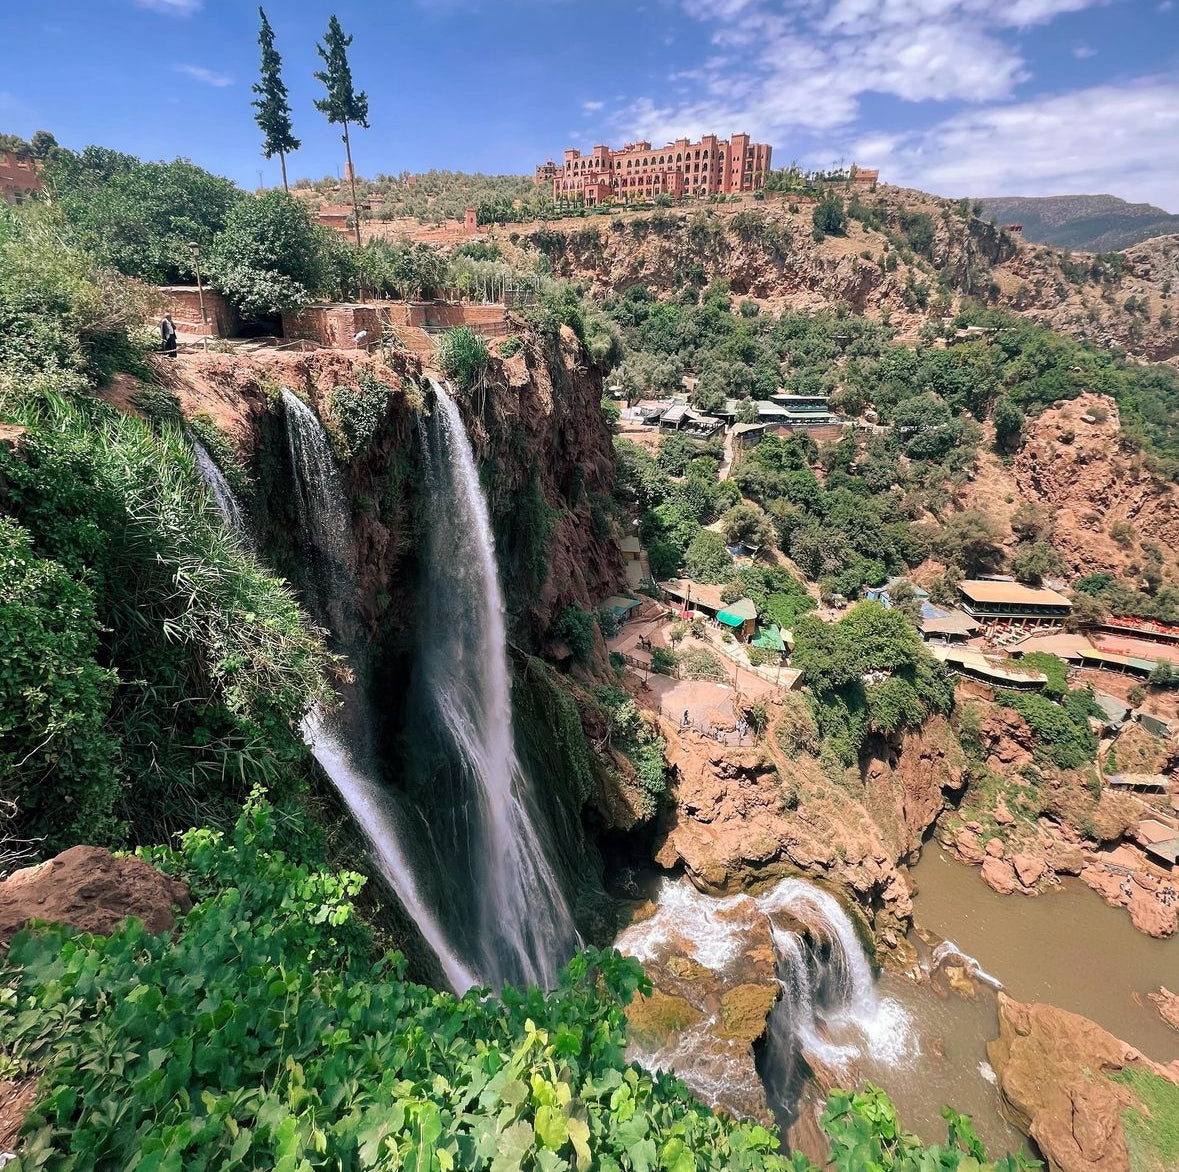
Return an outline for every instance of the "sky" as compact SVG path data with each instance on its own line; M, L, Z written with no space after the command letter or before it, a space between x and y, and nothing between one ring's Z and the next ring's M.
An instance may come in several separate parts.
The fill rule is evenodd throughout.
M341 172L343 151L338 132L314 109L316 50L332 10L355 38L350 54L355 81L369 95L371 128L352 138L357 171L365 175L432 169L522 174L566 148L746 131L773 146L775 165L880 167L883 180L951 196L1108 193L1179 212L1179 0L269 0L301 148L289 161L289 174L317 179ZM248 186L278 183L278 160L264 160L250 104L258 67L257 4L243 0L0 0L0 130L26 136L43 127L72 149L94 142L149 158L184 157Z

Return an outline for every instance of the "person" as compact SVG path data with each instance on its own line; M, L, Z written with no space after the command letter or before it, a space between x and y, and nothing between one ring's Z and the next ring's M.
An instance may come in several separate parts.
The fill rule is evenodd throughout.
M690 714L688 710L685 710L683 716L681 724L682 724L682 727L687 728L690 724Z
M166 312L160 324L161 338L161 349L168 358L175 359L177 355L177 333L170 314Z

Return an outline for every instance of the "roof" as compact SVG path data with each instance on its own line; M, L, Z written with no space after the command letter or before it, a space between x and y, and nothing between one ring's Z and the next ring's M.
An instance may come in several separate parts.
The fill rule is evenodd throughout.
M1116 697L1100 692L1094 692L1094 699L1109 719L1115 722L1124 721L1130 710L1130 706L1124 701Z
M767 425L763 423L736 423L732 429L733 435L738 435L756 431L764 431Z
M978 631L980 627L979 623L963 612L955 609L946 610L924 603L922 610L922 616L919 624L922 632L932 634L959 634L968 635Z
M958 583L958 589L973 602L1026 605L1057 606L1071 607L1070 601L1062 595L1054 591L1041 588L1032 588L1013 582L978 580L965 580Z
M1000 682L1038 683L1043 684L1047 682L1047 677L1041 673L1015 670L1003 663L994 661L979 651L969 648L961 648L934 646L930 648L935 657L944 663L959 665L964 668L984 674Z
M661 422L679 422L688 414L689 410L688 404L674 404L661 414Z
M1157 857L1168 861L1173 865L1179 862L1179 835L1166 840L1144 844L1144 849L1149 853Z
M783 652L787 649L780 630L777 626L772 625L761 630L752 641L753 646L779 652Z
M625 614L640 605L639 600L624 596L615 595L608 598L600 605L604 608L608 608L616 614Z
M1100 663L1107 663L1114 666L1132 667L1138 670L1149 672L1153 671L1157 666L1157 661L1121 654L1093 649L1080 649L1079 654L1083 662L1093 661Z
M719 585L708 585L685 579L672 579L661 584L665 593L673 597L686 601L690 598L691 603L699 604L712 610L721 610L725 605L722 598L723 587Z
M619 539L618 544L620 549L625 552L640 552L641 548L641 544L639 538L632 535L628 535Z
M1051 634L1030 635L1010 645L1011 653L1017 655L1036 652L1054 654L1062 658L1078 658L1083 650L1092 650L1092 643L1082 634L1059 632Z
M756 620L757 614L756 606L749 598L742 598L731 604L726 605L717 615L717 620L730 626L738 626L748 621Z

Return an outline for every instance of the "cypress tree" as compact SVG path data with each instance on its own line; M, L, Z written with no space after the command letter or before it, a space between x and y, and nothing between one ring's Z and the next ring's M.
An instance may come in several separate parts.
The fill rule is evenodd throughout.
M343 125L342 139L345 144L353 207L356 243L361 244L360 222L350 144L349 127L351 122L368 129L368 100L365 92L355 93L346 50L354 40L351 35L345 36L337 16L333 14L330 18L327 32L323 44L317 45L317 51L325 64L324 70L316 71L314 76L325 85L326 97L315 102L316 107L327 117L329 123Z
M263 153L267 159L279 154L284 192L288 191L285 155L296 150L302 145L293 135L287 89L281 77L281 58L274 46L274 32L263 9L259 7L261 23L258 39L261 50L260 81L252 85L253 92L259 95L259 99L251 102L256 110L255 119L264 136Z

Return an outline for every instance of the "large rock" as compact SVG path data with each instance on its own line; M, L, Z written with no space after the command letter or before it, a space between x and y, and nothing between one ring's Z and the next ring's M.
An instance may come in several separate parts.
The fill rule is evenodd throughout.
M1175 1030L1179 1032L1179 996L1161 985L1158 991L1148 995L1150 999L1155 1005L1161 1018Z
M170 930L174 923L174 908L186 913L192 905L186 885L134 857L116 858L100 847L75 846L41 864L16 871L0 885L0 944L4 945L32 919L60 923L88 932L108 935L126 916L139 917L152 934Z
M1022 852L1015 855L1011 860L1020 883L1026 888L1034 888L1046 873L1047 867L1043 859L1026 852Z
M1179 1084L1179 1062L1164 1068L1086 1018L1048 1005L1018 1003L1002 993L998 994L999 1038L988 1045L988 1058L998 1080L1002 1113L1037 1144L1053 1172L1131 1172L1122 1114L1128 1107L1141 1108L1130 1087L1111 1078L1127 1068L1145 1070Z
M982 864L981 877L996 892L1003 895L1010 894L1016 890L1017 886L1014 868L1009 862L989 855Z

